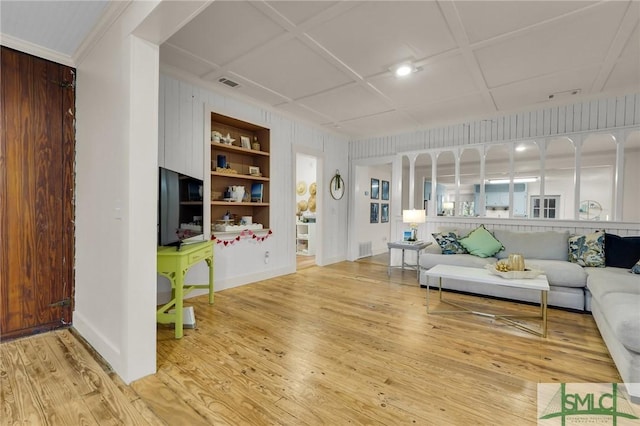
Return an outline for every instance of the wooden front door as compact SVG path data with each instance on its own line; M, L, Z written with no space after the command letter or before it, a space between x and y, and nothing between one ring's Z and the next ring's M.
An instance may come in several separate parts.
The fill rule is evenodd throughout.
M61 327L71 322L74 275L73 176L75 141L74 119L75 109L74 69L3 47L1 51L0 84L1 88L0 109L1 120L0 139L0 339L16 337Z

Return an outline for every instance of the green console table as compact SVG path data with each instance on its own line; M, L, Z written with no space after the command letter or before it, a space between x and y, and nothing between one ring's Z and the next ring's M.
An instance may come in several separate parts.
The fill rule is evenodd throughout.
M158 323L164 324L175 323L175 339L183 338L183 298L195 289L209 289L209 303L214 304L214 288L213 241L206 242L184 245L178 250L174 247L157 247L157 272L169 279L172 287L172 300L158 309L156 314ZM185 287L184 280L188 270L194 265L204 260L207 264L209 271L209 284L190 284ZM167 313L172 307L176 307L174 313Z

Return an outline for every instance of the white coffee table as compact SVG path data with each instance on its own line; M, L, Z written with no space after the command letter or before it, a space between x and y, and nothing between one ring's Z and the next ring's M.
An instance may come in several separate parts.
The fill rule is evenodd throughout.
M547 294L549 290L549 284L546 275L540 275L535 278L529 279L507 279L492 273L486 269L448 265L437 265L424 272L429 277L438 278L439 285L438 289L440 301L456 307L460 310L442 310L434 311L429 309L429 290L427 281L427 290L426 301L428 314L462 314L469 313L483 316L487 316L506 321L510 324L518 328L542 337L546 337L547 333ZM491 314L483 312L471 310L456 303L442 299L442 278L482 283L503 286L537 290L541 292L540 312L538 315L514 314ZM541 319L541 332L512 320L512 318L534 318Z

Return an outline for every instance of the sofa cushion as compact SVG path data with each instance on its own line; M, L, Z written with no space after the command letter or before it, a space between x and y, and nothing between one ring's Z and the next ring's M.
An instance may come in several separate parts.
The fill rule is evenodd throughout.
M605 295L598 301L604 316L620 342L629 350L640 353L640 308L640 294L632 294L616 292Z
M492 256L503 248L502 244L482 225L480 225L465 237L458 240L458 241L470 254L484 258Z
M587 281L587 287L591 293L593 298L599 300L606 294L619 292L640 295L640 275L631 274L628 269L620 268L607 267L605 268L585 268L586 272L588 276Z
M591 267L605 267L604 236L605 232L600 230L593 233L585 235L577 235L569 238L569 244L568 257L570 262L576 263L582 266Z
M606 266L625 268L630 269L640 260L640 236L623 237L613 234L605 233L605 240L604 244L605 252L605 260Z
M577 264L558 260L536 259L529 259L525 258L525 265L527 268L543 270L551 287L554 286L580 288L584 288L587 283L587 273L584 268Z
M569 231L562 232L558 231L522 232L507 230L494 230L494 236L504 245L504 250L497 253L496 257L500 259L507 258L510 253L518 253L523 255L525 259L543 259L568 261L568 249Z
M435 254L431 251L425 250L420 256L420 266L425 269L429 269L439 264L462 266L484 268L486 264L491 264L495 262L495 258L483 258L468 254L444 255L440 253Z
M432 235L433 237L441 248L442 254L463 254L468 253L466 249L458 242L458 235L454 232L445 232L441 233L433 233Z

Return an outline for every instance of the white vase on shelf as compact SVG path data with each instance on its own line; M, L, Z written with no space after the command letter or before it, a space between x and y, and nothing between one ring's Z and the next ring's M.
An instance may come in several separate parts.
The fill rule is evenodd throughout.
M231 196L234 200L238 202L242 202L244 198L245 193L245 189L244 186L231 186L230 188Z

